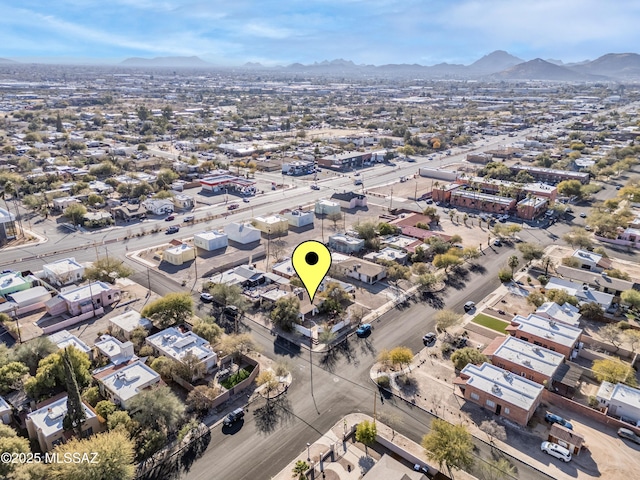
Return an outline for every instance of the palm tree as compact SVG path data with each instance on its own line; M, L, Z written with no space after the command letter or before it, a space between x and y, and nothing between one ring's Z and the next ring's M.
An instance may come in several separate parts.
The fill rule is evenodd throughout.
M310 468L308 464L304 461L302 460L298 460L300 461L297 461L293 469L293 473L292 477L301 480L305 478L305 474L309 469Z

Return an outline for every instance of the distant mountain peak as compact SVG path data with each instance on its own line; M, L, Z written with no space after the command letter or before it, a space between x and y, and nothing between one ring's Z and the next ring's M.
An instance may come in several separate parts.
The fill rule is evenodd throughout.
M494 78L526 80L574 81L597 80L602 80L604 77L597 76L579 72L569 68L551 63L540 58L534 59L511 67L493 75Z
M524 60L514 56L503 50L497 50L484 56L467 67L473 73L477 73L486 74L499 72L508 68L524 62Z

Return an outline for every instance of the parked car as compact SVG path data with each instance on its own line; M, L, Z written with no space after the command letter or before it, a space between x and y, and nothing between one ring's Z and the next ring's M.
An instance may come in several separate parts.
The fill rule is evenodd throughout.
M493 241L493 245L499 247L502 245L501 241L498 239L496 239Z
M320 187L317 185L315 184L313 184L309 187L313 190L320 190Z
M171 234L178 233L179 231L179 227L177 226L171 226L166 230L166 234Z
M582 218L586 218L587 216L588 215L584 212L582 212L578 215Z
M362 337L366 336L370 334L372 330L372 326L370 324L366 323L361 325L360 325L356 331L357 336Z
M569 462L572 457L571 452L567 449L555 443L544 441L541 445L541 450L546 453L559 459L565 462Z
M211 302L213 301L213 297L210 293L204 292L203 291L200 295L200 299L205 302Z
M226 416L223 422L224 426L228 427L232 425L244 417L244 411L242 408L238 408Z
M437 340L437 337L436 333L432 332L430 332L423 336L423 344L428 347L434 346Z
M170 215L165 218L165 221L172 221L176 218L175 217L174 215Z
M238 208L239 208L239 204L232 204L228 205L227 209L230 210L234 210Z
M557 423L571 430L573 429L572 424L559 415L554 414L550 412L546 412L545 417L545 421L552 424Z
M239 310L237 306L233 305L228 305L224 307L223 312L226 317L234 319L238 316L239 312Z
M183 222L187 223L188 222L193 222L195 218L193 215L188 215L183 218Z
M247 197L243 198L243 202L245 203L249 203L250 202L249 198L245 198Z
M625 428L619 428L617 432L618 436L632 441L637 444L640 444L640 436L639 436L629 429Z
M473 301L469 301L464 304L464 308L465 312L468 312L474 309L475 308L475 304Z

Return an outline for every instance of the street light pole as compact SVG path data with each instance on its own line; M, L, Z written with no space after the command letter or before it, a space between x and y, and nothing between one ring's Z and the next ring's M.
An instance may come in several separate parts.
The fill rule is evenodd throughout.
M307 441L307 445L308 455L307 459L308 461L312 460L310 458L310 448L311 444L308 442Z

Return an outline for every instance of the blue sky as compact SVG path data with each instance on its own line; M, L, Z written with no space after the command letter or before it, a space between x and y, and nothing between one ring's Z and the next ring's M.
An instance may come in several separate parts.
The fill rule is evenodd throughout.
M183 56L196 55L215 64L236 65L251 61L267 65L301 63L344 58L359 64L416 63L427 65L443 62L467 64L494 50L501 49L526 60L538 57L575 61L595 58L605 53L640 52L640 3L636 0L371 0L218 0L200 1L176 0L0 0L0 56L5 58L55 61L75 59L115 62L128 57Z

